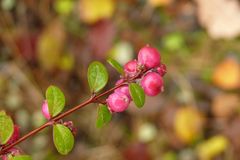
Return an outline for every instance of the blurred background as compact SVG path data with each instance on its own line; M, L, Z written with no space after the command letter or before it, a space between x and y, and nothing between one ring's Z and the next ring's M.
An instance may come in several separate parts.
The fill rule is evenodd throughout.
M97 105L90 105L69 116L64 120L73 120L74 124L78 129L74 150L67 156L60 156L54 148L50 129L45 130L19 145L28 154L32 155L34 160L180 160L240 160L240 142L240 17L240 5L239 0L114 0L0 0L0 110L5 110L21 128L21 136L45 122L40 109L43 101L46 88L51 84L57 85L65 92L68 109L87 99L90 95L86 75L88 64L94 60L102 61L106 66L110 74L110 81L106 88L112 87L120 75L105 62L107 58L111 57L123 64L136 57L140 48L147 44L159 49L162 57L162 62L166 64L168 72L164 78L165 86L165 92L155 97L148 97L145 106L140 110L132 104L126 112L114 115L110 124L101 129L95 127Z

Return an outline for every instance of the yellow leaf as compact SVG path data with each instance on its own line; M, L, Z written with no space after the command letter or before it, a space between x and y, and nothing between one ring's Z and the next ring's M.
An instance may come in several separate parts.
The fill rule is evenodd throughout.
M235 89L240 87L240 66L238 62L235 59L231 58L227 58L221 63L217 65L213 74L213 80L214 84L215 84L219 87L223 89Z
M74 65L74 58L71 54L67 53L66 53L62 55L58 64L59 68L66 71L71 71L73 69Z
M210 160L216 156L222 153L226 149L228 145L228 139L221 135L217 135L204 142L203 142L197 146L197 153L200 160Z
M204 121L203 117L199 111L191 107L183 107L176 112L174 124L175 132L179 139L183 142L188 144L199 138L202 134L202 130L204 122Z
M102 19L108 18L112 17L115 7L115 4L113 0L81 0L79 4L79 13L80 17L84 22L89 23L91 24L96 22Z
M172 0L148 0L148 3L153 7L163 6L167 6L167 5L171 4Z
M37 46L38 60L42 68L46 70L50 70L56 67L57 67L64 44L65 37L65 33L62 24L58 21L53 21L43 32L39 38L39 40Z

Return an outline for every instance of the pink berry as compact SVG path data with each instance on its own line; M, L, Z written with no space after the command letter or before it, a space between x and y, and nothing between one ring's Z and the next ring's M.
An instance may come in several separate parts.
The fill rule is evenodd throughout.
M14 156L20 155L21 154L19 149L15 148L10 148L12 149L9 149L10 154Z
M140 50L138 56L138 60L140 64L144 65L147 69L156 67L160 65L160 61L161 59L160 54L157 49L154 48L149 46L146 46L141 49Z
M14 131L11 137L8 141L7 144L10 144L14 142L19 139L20 134L19 127L20 126L14 125Z
M119 84L123 83L124 80L123 79L119 79L115 84L115 85L119 85Z
M133 60L131 61L130 61L124 65L124 71L126 74L127 75L131 77L132 76L136 74L137 72L137 60Z
M130 102L130 100L128 96L122 93L117 93L115 92L111 94L107 99L108 100L106 100L110 111L115 112L121 112L125 111L128 107Z
M2 155L1 157L0 155L0 159L4 160L8 160L8 156L6 155Z
M124 85L124 86L117 88L114 92L118 93L122 93L128 96L130 99L131 101L131 98L128 85ZM122 83L123 81L123 79L119 79L116 83L115 85L118 85Z
M163 92L163 80L161 76L158 73L152 72L148 73L147 73L146 77L145 75L144 77L141 81L141 85L144 90L145 94L149 96L154 96L161 92L162 90Z
M122 93L126 95L126 97L127 95L130 100L131 98L129 90L129 87L127 85L123 85L125 86L120 87L115 90L116 93Z
M51 117L48 109L48 105L46 100L45 99L42 105L42 114L43 114L45 118L49 120Z
M157 68L157 72L162 76L164 76L165 75L167 71L166 66L165 64L160 64L159 68L158 66Z

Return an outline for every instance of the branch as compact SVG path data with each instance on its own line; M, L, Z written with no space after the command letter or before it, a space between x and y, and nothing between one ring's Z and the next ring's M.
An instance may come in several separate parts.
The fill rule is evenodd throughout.
M1 155L5 154L8 150L17 145L23 141L34 135L42 130L47 127L50 126L65 117L85 106L86 106L91 103L97 103L101 97L107 95L112 92L116 89L128 83L133 82L138 78L148 71L149 70L140 70L135 76L128 79L126 79L120 84L119 84L112 88L104 92L99 94L100 95L94 95L93 93L93 96L84 102L72 108L67 111L60 114L50 119L49 121L37 128L28 133L11 144L6 145L2 147L0 151L0 155Z
M112 92L116 89L126 84L127 83L122 83L98 95L93 96L84 102L72 108L65 112L54 117L44 124L28 133L13 143L5 146L1 149L0 154L1 155L5 154L9 149L17 145L23 141L34 135L42 130L47 127L50 126L61 119L67 116L81 108L88 105L88 104L97 102L99 99L100 98L106 95L107 95Z

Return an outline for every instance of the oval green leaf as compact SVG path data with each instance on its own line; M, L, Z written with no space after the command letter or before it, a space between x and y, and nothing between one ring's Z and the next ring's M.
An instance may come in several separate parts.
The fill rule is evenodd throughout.
M12 120L10 116L6 115L5 112L1 111L0 118L0 144L4 144L7 143L7 142L11 137L13 133L14 129L14 125Z
M65 126L60 124L57 124L53 126L53 138L55 146L58 152L63 155L67 155L72 149L74 145L74 137L71 131L70 130L70 129Z
M91 92L95 92L94 93L99 91L107 84L108 78L108 73L105 67L102 63L96 61L92 62L89 66L88 71L88 81L90 88Z
M145 95L144 91L141 87L141 86L135 83L131 83L129 86L131 96L136 106L139 108L143 107L143 106L145 102Z
M17 156L11 157L10 160L32 160L32 158L30 156L26 155L19 155Z
M123 67L120 65L122 64L120 64L115 60L111 58L110 58L106 61L114 68L121 74L125 73L124 72Z
M52 118L53 117L57 115L64 109L65 103L65 97L63 93L58 87L54 86L50 86L50 88L49 86L46 92L46 99L48 104L49 112Z
M103 127L103 126L111 121L112 114L110 112L107 106L105 105L101 105L100 103L100 106L98 108L98 114L96 122L96 126L99 128Z

